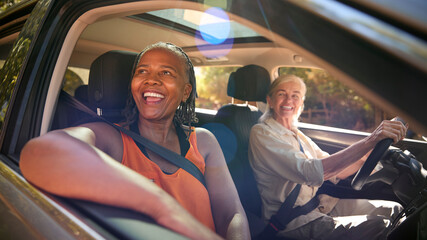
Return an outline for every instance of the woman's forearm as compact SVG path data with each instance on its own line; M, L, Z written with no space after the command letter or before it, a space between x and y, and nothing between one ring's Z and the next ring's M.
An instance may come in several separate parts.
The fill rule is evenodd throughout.
M391 138L393 141L395 143L403 139L406 134L407 128L402 122L396 121L384 120L369 136L354 144L345 149L330 156L322 160L322 164L324 169L324 179L327 180L339 174L347 168L355 163L370 151L374 148L375 144L383 139L387 138ZM345 171L356 171L356 169L348 169Z
M341 179L349 176L353 174L361 167L363 163L360 159L374 147L373 142L366 138L352 145L347 148L329 156L329 157L322 159L322 163L324 171L324 180L328 180L333 177L337 177Z
M168 194L141 175L122 165L100 150L84 142L70 136L65 131L56 131L30 141L24 148L21 154L21 169L25 178L33 184L53 194L73 198L92 201L104 204L131 209L148 215L162 225L177 232L193 239L202 239L217 238L218 236L196 220L186 211Z
M142 187L147 188L147 191L152 191L153 198L157 198L160 193L154 186L150 186L150 182L129 169L126 168L98 149L84 142L70 136L66 132L59 131L53 132L39 138L30 141L24 148L21 154L21 159L20 163L22 172L26 179L35 185L51 193L63 196L89 200L102 201L107 204L121 204L120 199L123 194L129 194ZM112 190L106 193L106 187ZM119 187L127 183L127 187ZM128 205L133 204L138 205L129 201ZM141 181L134 181L135 178Z
M240 213L236 213L229 223L226 235L226 239L228 240L237 239L250 239L249 228L248 230L246 214L245 216Z

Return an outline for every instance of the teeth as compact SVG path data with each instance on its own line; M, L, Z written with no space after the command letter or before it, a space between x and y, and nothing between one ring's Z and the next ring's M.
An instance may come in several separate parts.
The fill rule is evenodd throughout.
M144 97L151 97L164 98L164 95L158 94L159 93L150 92L146 92L145 94L144 92Z
M282 109L287 110L291 110L294 108L287 106L281 106Z

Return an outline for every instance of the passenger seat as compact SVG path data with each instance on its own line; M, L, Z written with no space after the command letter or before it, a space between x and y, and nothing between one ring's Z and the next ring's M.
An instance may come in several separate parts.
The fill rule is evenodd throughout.
M229 169L239 194L241 202L247 213L254 214L260 218L261 212L261 201L254 176L248 160L248 150L250 130L262 114L257 107L246 104L236 104L232 103L224 106L219 109L214 119L214 123L221 124L230 130L235 136L229 136L218 133L222 132L218 126L208 129L212 131L217 138L225 154ZM266 97L270 83L270 77L268 71L264 68L257 65L247 65L230 74L227 90L227 93L230 97L245 101L253 101L266 102ZM228 143L234 137L237 142L237 150L230 149L234 145ZM235 151L235 154L228 154Z
M134 52L113 50L103 54L93 61L90 70L88 89L88 95L89 105L94 107L101 116L113 123L118 123L124 120L124 117L120 114L126 105L126 101L129 93L129 86L133 74L132 72L135 61L138 54Z

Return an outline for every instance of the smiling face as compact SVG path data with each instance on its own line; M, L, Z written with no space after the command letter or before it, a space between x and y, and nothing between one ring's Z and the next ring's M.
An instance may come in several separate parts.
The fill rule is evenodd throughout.
M273 112L273 118L280 123L286 127L290 128L293 122L298 116L299 111L303 104L303 91L302 87L298 82L292 81L288 81L279 84L271 95L267 97L267 101L269 105Z
M136 68L134 76L132 80L131 87L132 94L139 112L139 117L148 120L163 120L172 119L179 104L187 99L191 93L192 87L188 80L186 72L184 60L174 53L166 49L160 48L154 48L143 54Z

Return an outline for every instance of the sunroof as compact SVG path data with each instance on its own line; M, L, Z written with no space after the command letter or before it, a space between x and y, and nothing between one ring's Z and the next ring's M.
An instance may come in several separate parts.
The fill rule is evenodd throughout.
M210 8L205 11L200 11L184 9L167 9L148 12L141 14L130 16L132 18L168 28L174 31L183 33L194 37L194 44L203 55L210 58L219 58L224 56L237 44L244 43L267 42L270 41L250 28L231 20L226 12L220 8Z
M249 28L229 19L227 14L219 8L211 8L204 12L200 11L184 9L167 9L148 12L143 14L132 17L142 20L155 22L157 24L161 24L179 31L191 34L198 32L214 38L215 39L241 38L260 37L258 33Z

